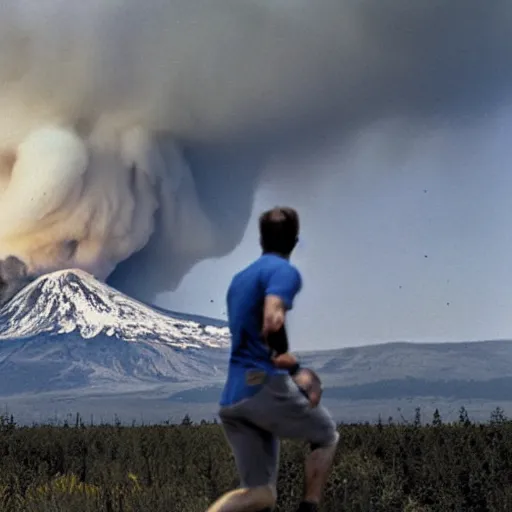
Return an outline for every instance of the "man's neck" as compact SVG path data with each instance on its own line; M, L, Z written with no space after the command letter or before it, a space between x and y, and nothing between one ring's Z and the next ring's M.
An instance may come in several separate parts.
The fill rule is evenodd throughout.
M261 253L264 255L272 255L280 257L284 259L289 260L290 258L290 254L284 254L277 252L269 251Z

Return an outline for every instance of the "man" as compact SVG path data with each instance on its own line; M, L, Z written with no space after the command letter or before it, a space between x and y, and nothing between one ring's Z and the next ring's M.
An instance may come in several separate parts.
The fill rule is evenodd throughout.
M319 405L321 393L321 382L313 371L301 368L293 354L289 353L285 327L286 312L292 308L294 299L302 287L301 274L288 260L298 240L299 220L296 211L290 208L273 208L260 216L260 241L263 253L258 259L234 277L227 293L228 316L232 342L228 375L221 399L219 415L229 443L233 451L240 478L240 488L224 495L209 508L208 512L268 512L275 506L280 438L302 439L310 443L311 453L307 456L305 471L306 489L304 499L299 505L298 512L316 512L338 442L336 426L326 409Z

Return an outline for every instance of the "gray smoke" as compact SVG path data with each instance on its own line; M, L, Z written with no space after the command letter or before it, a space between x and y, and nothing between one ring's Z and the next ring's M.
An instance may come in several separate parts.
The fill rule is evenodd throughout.
M512 4L507 0L428 0L384 2L380 0L250 0L243 2L232 0L119 0L4 0L0 25L0 218L7 220L0 227L0 257L17 256L34 275L62 268L80 267L140 297L151 298L156 292L175 287L195 262L231 252L244 233L263 166L276 155L300 150L319 151L324 138L335 137L343 144L370 123L383 118L399 118L411 123L458 121L484 114L506 100L511 84L511 52ZM302 188L321 177L312 169L308 172L287 171Z
M34 278L29 276L26 265L22 261L15 257L9 257L4 260L0 260L0 308L12 298L25 286Z

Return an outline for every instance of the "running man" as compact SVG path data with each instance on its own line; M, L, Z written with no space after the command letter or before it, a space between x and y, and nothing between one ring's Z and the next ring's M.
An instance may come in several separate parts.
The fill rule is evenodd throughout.
M289 351L285 327L285 317L302 285L301 273L288 261L298 241L299 219L296 211L290 208L273 208L260 216L260 242L263 253L256 261L234 276L227 294L228 317L232 343L228 375L221 399L219 415L228 441L232 449L240 479L240 488L225 494L209 508L207 512L270 512L275 505L279 455L279 440L283 438L302 439L310 444L311 450L306 460L305 473L305 495L297 510L301 512L316 512L331 467L339 436L335 424L327 410L319 404L321 394L321 383L313 371L301 368L296 359Z

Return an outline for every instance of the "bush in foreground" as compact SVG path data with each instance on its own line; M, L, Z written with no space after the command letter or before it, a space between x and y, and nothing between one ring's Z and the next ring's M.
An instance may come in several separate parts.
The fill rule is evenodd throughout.
M231 454L219 425L210 423L194 424L189 418L180 425L165 425L134 427L115 425L85 426L78 417L74 425L18 427L12 419L0 421L0 511L131 512L204 512L210 503L223 492L238 484ZM472 424L462 409L459 422L444 425L438 413L429 425L421 425L417 417L411 424L339 425L341 439L322 507L324 512L385 512L512 511L512 425L498 409L487 425ZM300 499L303 483L303 461L306 448L299 442L285 442L282 447L279 483L278 512L292 511Z

